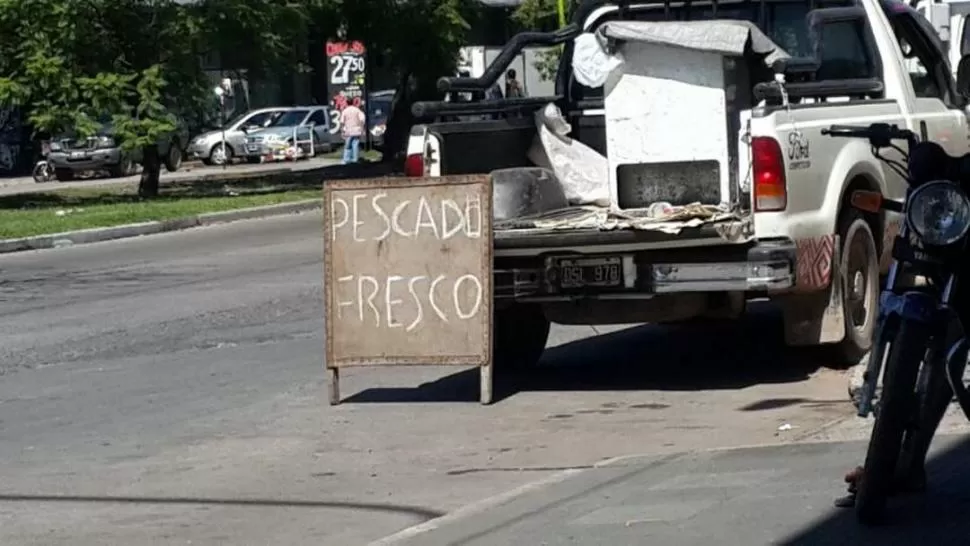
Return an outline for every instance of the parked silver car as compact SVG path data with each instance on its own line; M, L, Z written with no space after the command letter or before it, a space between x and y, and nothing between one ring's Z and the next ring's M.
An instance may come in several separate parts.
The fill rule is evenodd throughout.
M305 157L311 149L310 141L312 137L312 149L315 154L330 152L340 145L340 137L335 133L335 129L329 108L325 106L299 106L291 108L276 119L269 127L255 131L250 131L246 137L246 158L248 162L257 163L265 159L278 159L286 157L287 151L293 147L294 136L300 153Z
M283 114L293 108L287 107L268 107L248 111L228 121L224 126L225 141L226 145L224 150L222 146L223 130L217 129L203 133L195 137L189 146L188 152L191 157L202 160L207 165L221 165L234 158L245 156L246 134L267 127Z

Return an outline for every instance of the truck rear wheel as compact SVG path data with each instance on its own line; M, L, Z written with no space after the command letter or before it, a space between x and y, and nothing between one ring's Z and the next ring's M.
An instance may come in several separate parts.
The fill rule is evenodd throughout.
M838 279L842 284L843 305L845 321L845 337L836 347L836 358L842 363L854 365L861 359L870 348L878 311L879 285L879 256L871 227L859 211L847 207L840 216L839 233L841 242L840 255L840 269Z
M500 370L520 370L532 368L537 364L545 348L550 328L550 321L546 318L540 305L532 304L516 304L510 307L495 311L493 338L493 365Z

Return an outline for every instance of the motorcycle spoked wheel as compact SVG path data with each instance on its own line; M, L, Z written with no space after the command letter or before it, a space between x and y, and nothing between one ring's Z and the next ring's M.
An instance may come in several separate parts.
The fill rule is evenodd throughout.
M52 179L53 175L52 170L47 164L43 163L38 163L34 168L32 174L33 180L37 183L43 183L48 182Z
M927 349L929 326L925 324L904 320L899 324L890 346L883 374L883 384L877 412L868 447L863 476L859 484L855 502L855 512L858 521L866 526L880 523L884 515L887 500L892 490L904 437L918 404L916 389L920 367Z

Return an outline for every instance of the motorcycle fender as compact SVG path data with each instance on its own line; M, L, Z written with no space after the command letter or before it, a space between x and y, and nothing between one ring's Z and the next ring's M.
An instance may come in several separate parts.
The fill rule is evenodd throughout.
M891 316L895 316L905 320L909 320L922 323L930 323L935 320L939 302L932 296L923 292L911 291L899 294L885 290L880 296L879 309L880 321L884 321Z

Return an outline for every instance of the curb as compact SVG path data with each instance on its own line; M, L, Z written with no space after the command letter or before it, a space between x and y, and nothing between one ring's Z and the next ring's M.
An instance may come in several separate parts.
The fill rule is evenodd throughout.
M390 546L400 544L433 531L443 526L456 523L468 517L480 514L492 508L497 507L521 497L527 494L564 481L582 472L582 470L572 469L552 474L546 477L466 505L446 514L403 529L392 534L368 543L368 546Z
M426 535L446 525L451 525L469 517L479 515L489 510L517 500L531 493L566 481L578 475L607 467L621 466L626 459L640 458L650 461L647 466L654 466L667 463L691 453L691 451L649 455L627 455L608 458L588 466L580 466L559 471L545 477L465 505L443 515L400 530L394 533L368 543L368 546L394 546L406 543L422 535Z
M176 231L208 225L303 212L322 208L322 200L313 199L282 204L254 207L211 213L206 213L188 217L103 228L97 228L14 239L0 240L0 254L55 248Z

